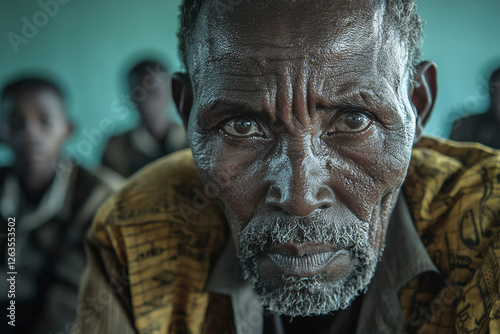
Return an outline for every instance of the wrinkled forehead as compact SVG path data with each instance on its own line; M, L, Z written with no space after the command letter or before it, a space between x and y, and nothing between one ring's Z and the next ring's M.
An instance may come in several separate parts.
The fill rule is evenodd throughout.
M369 0L349 1L345 0L287 1L252 1L240 0L233 8L221 10L219 1L208 1L201 10L196 29L188 55L190 72L193 78L205 71L209 71L215 67L226 68L233 70L240 68L249 75L259 73L248 73L252 69L259 71L274 62L285 60L299 63L306 60L317 67L326 66L331 67L337 64L344 67L348 63L362 67L358 60L362 56L371 61L369 67L375 61L377 66L406 67L406 54L396 33L384 24L385 14L385 1Z
M285 0L271 1L252 1L240 0L238 5L233 7L230 11L221 11L217 1L208 1L203 10L202 21L209 36L218 37L222 34L228 43L274 46L288 48L296 46L313 45L319 46L329 44L334 41L341 42L346 31L361 26L369 26L376 23L372 21L380 18L384 6L371 0L360 0L356 1L342 0L303 0L289 1Z

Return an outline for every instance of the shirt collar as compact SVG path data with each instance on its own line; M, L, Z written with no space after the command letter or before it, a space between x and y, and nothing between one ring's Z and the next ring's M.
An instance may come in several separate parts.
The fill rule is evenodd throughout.
M429 272L437 275L441 275L429 255L416 229L404 196L401 194L390 219L386 239L386 245L382 259L364 297L356 333L403 333L404 319L398 295L398 291L408 282L418 276Z
M406 201L403 195L400 195L396 206L392 214L387 233L385 250L379 269L386 271L388 275L390 287L397 291L409 281L420 274L427 272L434 272L439 273L439 271L431 259L417 231L412 218Z
M400 288L415 277L427 272L439 273L426 250L418 234L405 199L401 193L391 217L387 232L384 254L363 300L357 333L374 333L401 332L404 320L397 292ZM240 264L237 258L233 241L230 237L211 274L206 288L207 292L231 296L237 333L245 332L262 334L262 307L250 284L244 281L242 277ZM249 314L253 314L252 319L249 319Z

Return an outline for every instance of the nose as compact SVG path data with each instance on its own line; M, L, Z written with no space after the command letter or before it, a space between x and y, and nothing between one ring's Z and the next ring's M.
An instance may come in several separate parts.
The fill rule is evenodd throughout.
M25 121L20 127L17 131L17 135L26 143L39 143L40 139L42 135L41 133L40 126L35 122L29 121Z
M334 203L334 195L332 190L326 183L327 177L326 170L326 166L322 166L321 160L315 157L310 150L303 150L296 152L290 152L278 163L270 165L269 171L271 183L266 198L266 204L276 209L284 211L291 215L299 217L305 217L310 215L317 210L323 210L332 207Z

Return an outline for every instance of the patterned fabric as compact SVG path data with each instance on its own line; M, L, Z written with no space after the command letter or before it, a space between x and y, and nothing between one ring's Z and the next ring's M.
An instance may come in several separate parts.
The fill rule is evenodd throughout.
M228 236L228 227L221 209L202 184L195 169L190 151L186 150L159 161L130 179L123 189L101 208L90 232L88 247L92 263L81 288L80 297L82 307L78 315L74 333L117 333L115 323L129 323L140 333L235 333L230 298L205 291L207 280ZM478 145L467 146L448 141L424 138L414 148L411 166L403 189L418 232L429 254L445 278L446 284L437 285L431 276L421 276L411 281L400 290L400 300L408 333L496 333L500 333L499 261L500 257L500 159L498 152ZM107 289L113 292L98 313L93 311L89 299ZM127 273L117 280L113 273L121 270ZM101 283L92 287L92 281Z
M403 187L416 226L429 254L446 279L446 285L437 291L431 280L418 279L411 282L400 291L401 302L406 317L409 333L487 333L489 328L491 333L498 333L500 312L499 284L500 280L499 266L500 252L500 159L498 152L479 145L447 142L425 138L419 142L417 147L413 152L412 162L407 179Z

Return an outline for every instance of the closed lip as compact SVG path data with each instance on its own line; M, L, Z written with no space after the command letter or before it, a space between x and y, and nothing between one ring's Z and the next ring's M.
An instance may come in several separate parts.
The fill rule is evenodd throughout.
M311 243L301 244L287 243L285 244L281 244L275 245L267 249L266 248L266 252L297 257L301 257L309 255L333 252L338 249L325 244L317 244Z
M277 266L282 273L288 276L309 277L319 274L322 271L334 260L341 251L330 246L321 244L286 244L271 247L266 252L271 261Z
M26 145L23 149L24 152L23 152L26 157L30 157L37 156L43 153L43 147L40 145Z

